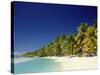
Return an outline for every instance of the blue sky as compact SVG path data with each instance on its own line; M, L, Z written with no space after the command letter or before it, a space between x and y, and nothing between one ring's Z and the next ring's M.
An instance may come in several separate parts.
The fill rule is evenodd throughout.
M33 51L38 49L47 44L51 41L57 36L63 33L75 33L77 29L77 25L78 27L80 23L85 22L91 25L97 18L97 8L94 6L81 6L67 5L49 4L36 3L26 2L14 2L14 25L15 27L14 32L15 34L14 39L15 37L14 44L15 45L14 48L15 52L24 52Z

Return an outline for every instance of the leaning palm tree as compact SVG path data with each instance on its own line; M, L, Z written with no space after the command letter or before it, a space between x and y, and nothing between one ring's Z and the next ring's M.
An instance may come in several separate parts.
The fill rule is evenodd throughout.
M85 40L84 38L83 44L84 42L84 47L86 54L87 52L90 57L92 54L96 55L97 45L97 38L96 34L97 36L97 32L95 28L96 27L91 26L89 27L88 28L86 34L85 32L86 38Z
M85 36L86 30L87 32L88 25L85 23L80 23L82 24L78 27L77 31L78 29L77 35L76 33L75 41L77 41L77 48L78 46L77 51L79 55L80 53L80 56L82 56L84 52L83 45L83 41L86 37Z
M78 32L75 39L78 43L79 44L81 44L83 40L85 37L85 32L86 32L88 27L87 24L83 23L80 23L82 24L78 27L77 31L78 29Z

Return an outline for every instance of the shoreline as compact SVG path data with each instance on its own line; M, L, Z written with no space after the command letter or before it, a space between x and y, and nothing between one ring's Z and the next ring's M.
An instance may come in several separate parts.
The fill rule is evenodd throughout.
M61 65L62 71L67 70L73 70L86 69L96 69L97 67L97 56L91 57L65 57L67 56L61 57L52 56L50 57L40 57L43 58L53 59L55 63L56 62L59 63ZM22 58L18 58L14 59L14 64L19 63L25 62L35 59L33 58L28 58L20 57ZM39 57L34 57L37 58Z

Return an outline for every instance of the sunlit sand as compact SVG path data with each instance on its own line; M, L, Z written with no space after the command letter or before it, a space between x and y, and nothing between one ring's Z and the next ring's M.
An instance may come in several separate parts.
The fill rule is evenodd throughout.
M96 56L94 57L71 57L73 58L65 57L50 57L51 59L55 59L55 61L60 63L62 67L62 71L65 70L73 70L86 69L96 69L97 67L97 57Z

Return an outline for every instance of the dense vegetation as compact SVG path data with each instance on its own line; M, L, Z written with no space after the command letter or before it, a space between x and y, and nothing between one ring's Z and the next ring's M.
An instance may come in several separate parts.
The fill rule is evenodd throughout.
M79 27L77 28L77 32L73 34L67 35L68 34L63 34L55 38L52 42L47 45L44 46L38 50L37 50L33 52L28 52L22 55L25 56L32 57L36 56L40 57L51 56L96 56L97 54L97 23L92 24L94 25L89 25L85 23L81 23Z

